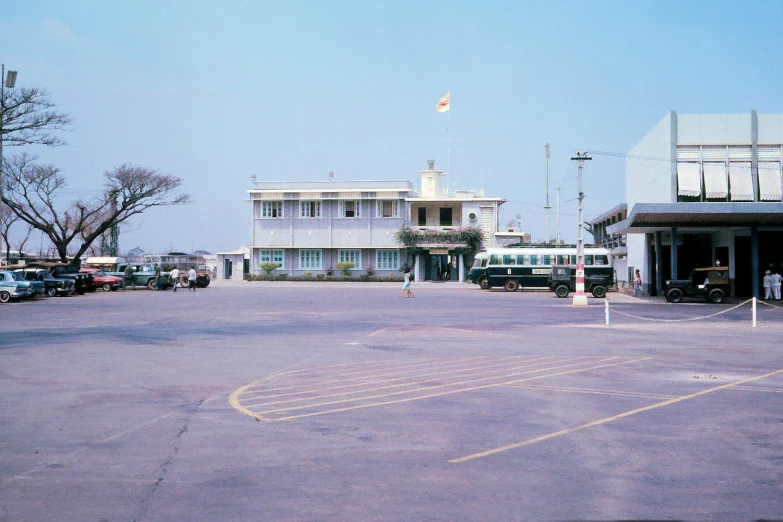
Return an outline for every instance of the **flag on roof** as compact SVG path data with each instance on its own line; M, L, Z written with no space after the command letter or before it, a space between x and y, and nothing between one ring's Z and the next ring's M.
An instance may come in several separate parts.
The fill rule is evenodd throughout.
M441 97L436 107L436 112L445 112L450 110L450 92L449 90L445 96Z

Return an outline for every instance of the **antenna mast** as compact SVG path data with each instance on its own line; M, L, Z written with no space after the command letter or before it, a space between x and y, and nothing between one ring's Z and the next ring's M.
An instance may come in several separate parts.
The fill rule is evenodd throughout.
M545 146L546 168L546 203L544 208L546 213L546 222L545 237L546 243L550 243L550 211L551 207L549 201L549 194L548 171L548 165L550 157L550 146L547 142Z
M556 244L561 244L560 223L560 192L561 188L559 185L556 189Z

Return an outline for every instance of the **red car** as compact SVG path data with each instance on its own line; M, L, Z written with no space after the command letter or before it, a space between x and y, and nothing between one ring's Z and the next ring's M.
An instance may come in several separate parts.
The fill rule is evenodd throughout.
M79 271L82 273L88 273L93 275L94 284L101 287L103 291L115 291L119 289L122 284L123 279L119 277L106 274L106 273L99 269L86 268Z

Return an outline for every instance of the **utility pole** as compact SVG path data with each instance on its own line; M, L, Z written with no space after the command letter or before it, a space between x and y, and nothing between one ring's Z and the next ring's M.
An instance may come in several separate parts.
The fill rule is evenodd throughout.
M556 189L556 243L558 246L561 242L560 225L560 192L561 188L559 185Z
M117 257L119 254L119 225L115 223L110 230L110 236L109 255L112 257ZM111 208L112 215L116 214L117 208L117 192L112 193Z
M550 210L551 208L549 200L549 195L548 164L550 157L550 146L547 142L545 146L546 168L546 203L544 208L546 215L545 242L548 243L550 242Z
M583 214L583 201L584 197L583 186L583 172L584 162L593 159L588 156L586 151L577 151L575 157L570 158L578 163L578 209L577 222L578 226L577 237L577 255L576 278L576 292L572 302L573 306L587 306L587 298L584 291L584 246L583 231L584 227Z
M0 196L2 196L3 186L3 152L2 148L3 144L3 131L2 127L3 123L3 119L5 112L5 101L4 92L6 87L10 89L14 88L17 76L17 71L13 71L9 70L7 76L5 70L5 66L3 63L0 69Z

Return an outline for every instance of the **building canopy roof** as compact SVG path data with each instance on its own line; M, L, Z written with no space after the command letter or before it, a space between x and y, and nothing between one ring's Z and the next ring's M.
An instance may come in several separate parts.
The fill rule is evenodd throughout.
M703 203L699 202L689 203L636 203L626 219L606 228L609 234L647 233L666 230L672 227L695 228L769 226L783 226L783 203L733 202L717 203Z

